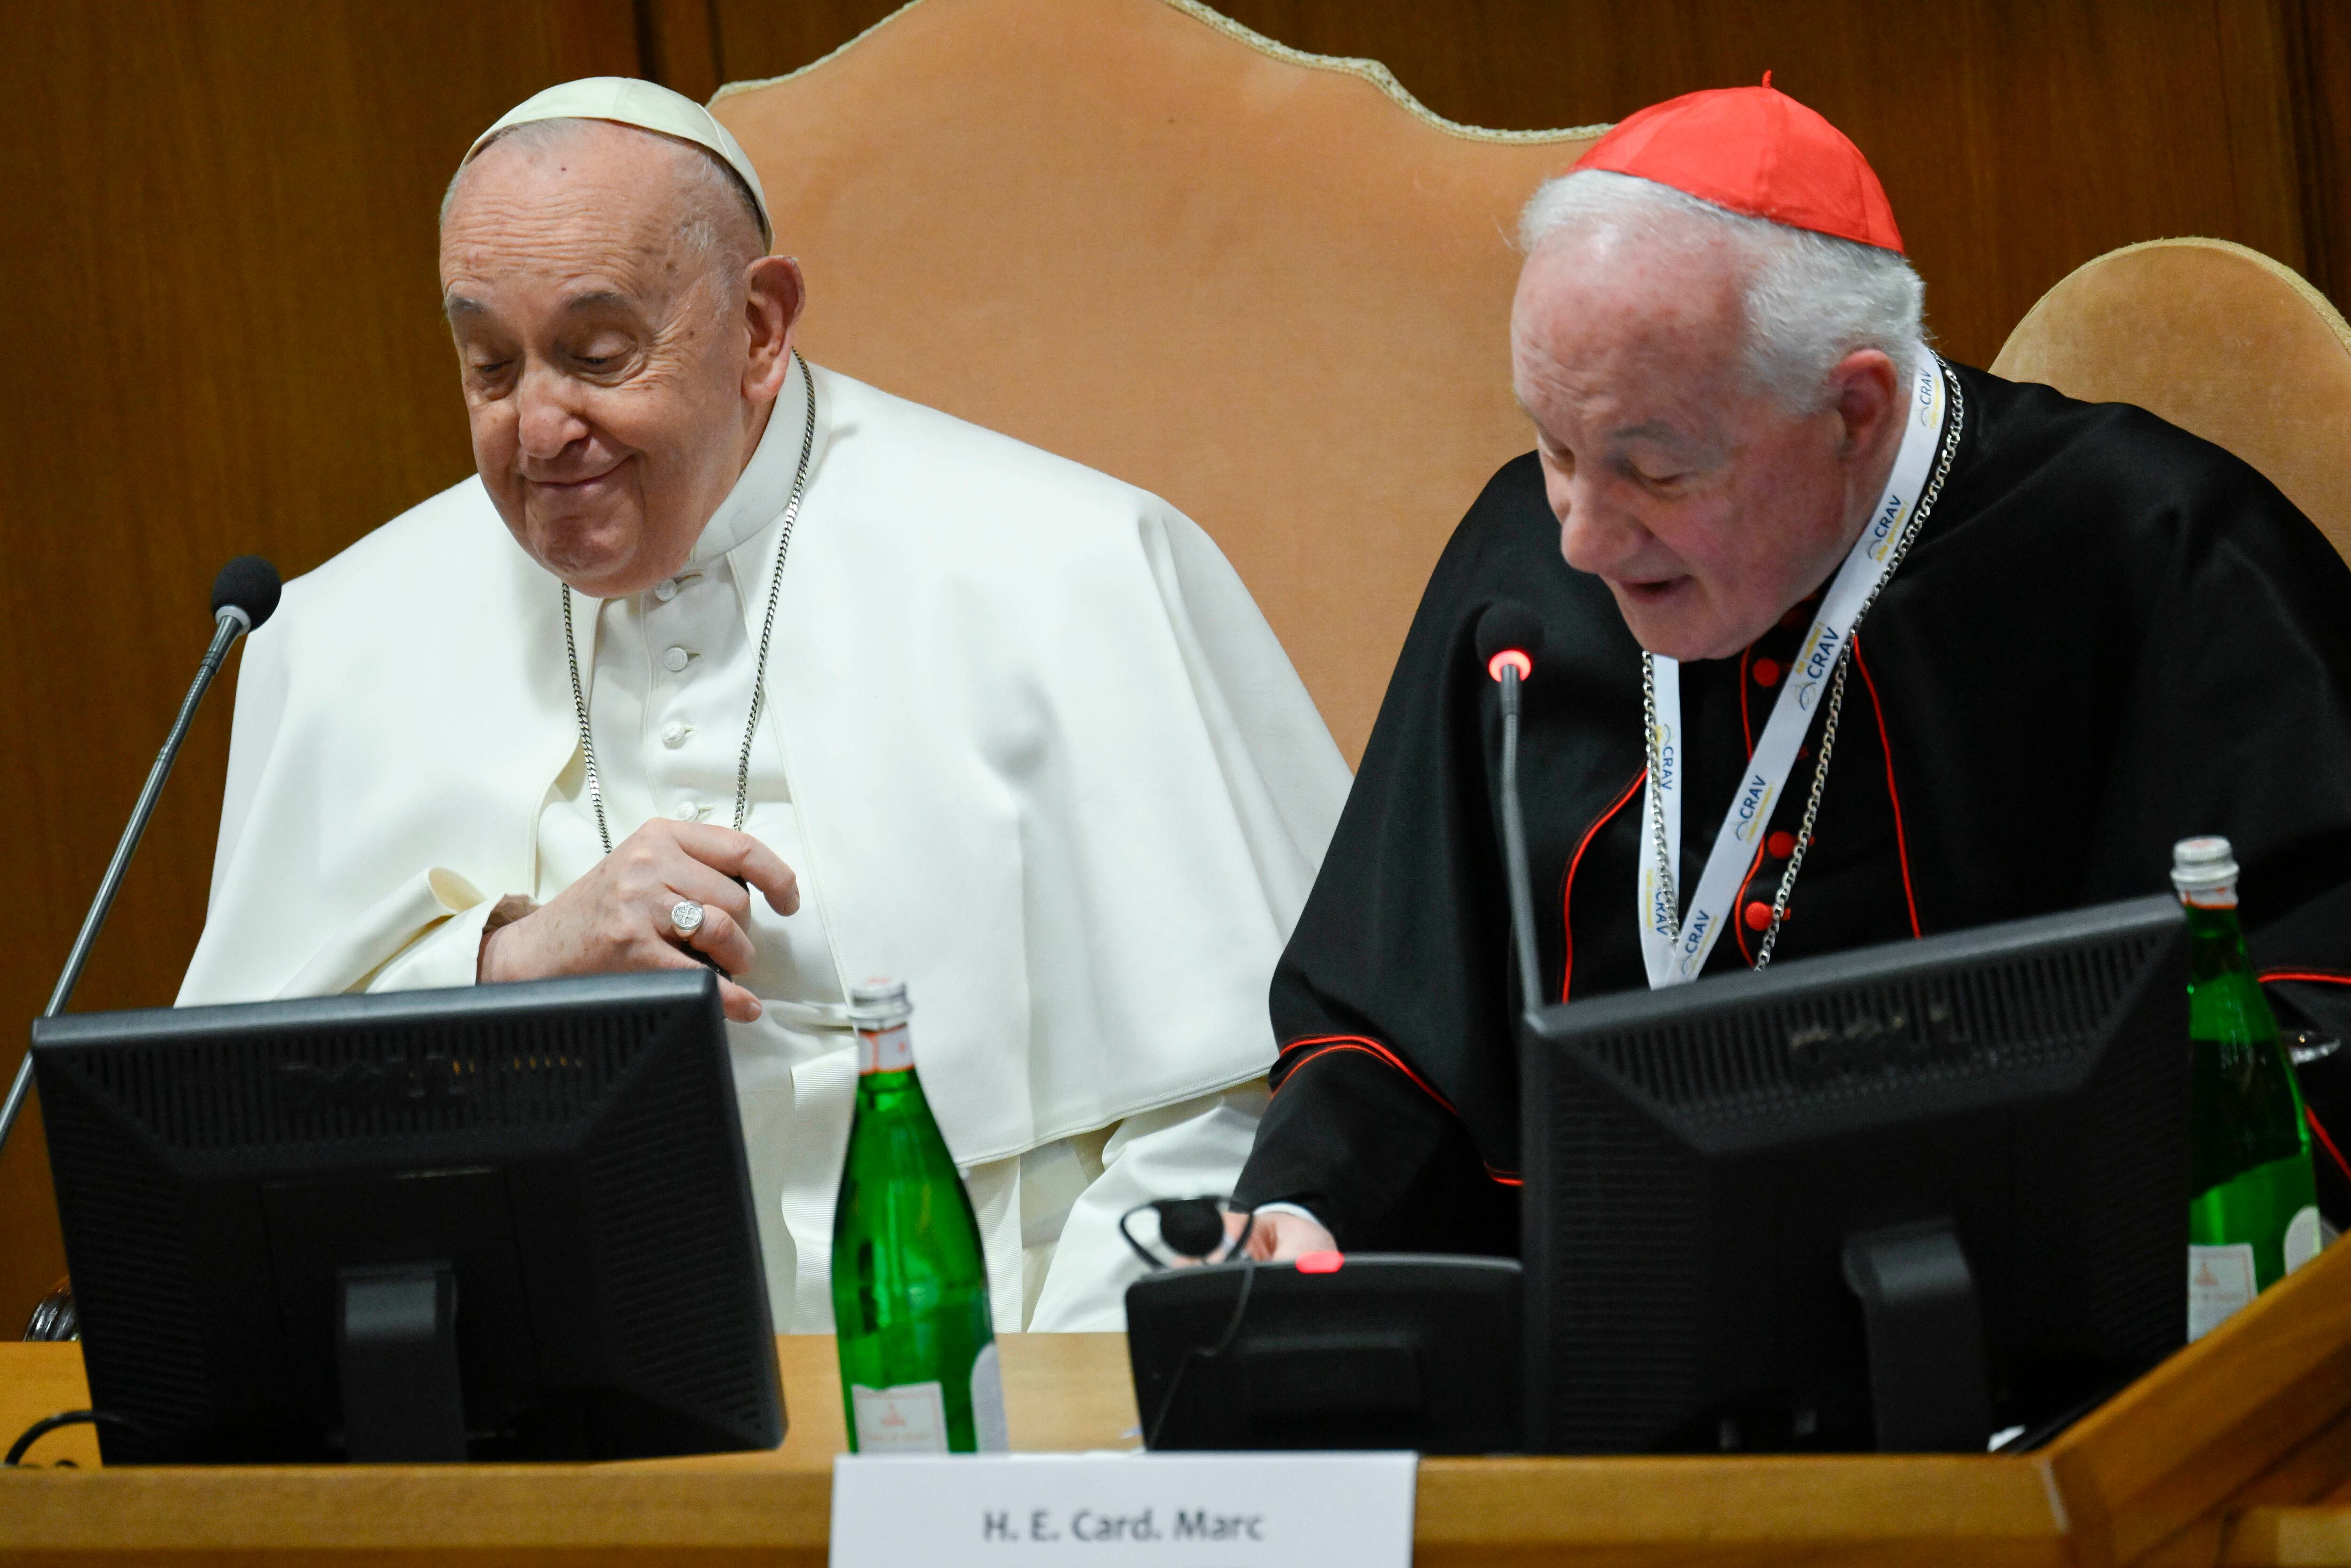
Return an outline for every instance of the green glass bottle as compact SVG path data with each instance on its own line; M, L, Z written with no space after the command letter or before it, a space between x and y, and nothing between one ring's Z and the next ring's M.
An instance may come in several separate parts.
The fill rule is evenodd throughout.
M984 1251L975 1213L914 1070L907 1023L911 1011L904 984L879 978L852 988L851 1016L859 1035L860 1079L834 1218L831 1283L849 1441L853 1452L1001 1452L1008 1448Z
M2189 1228L2189 1338L2197 1339L2318 1251L2321 1236L2307 1128L2289 1055L2247 956L2236 910L2238 869L2227 839L2207 836L2180 841L2175 847L2174 883L2186 907L2190 946L2191 1127L2193 1171Z

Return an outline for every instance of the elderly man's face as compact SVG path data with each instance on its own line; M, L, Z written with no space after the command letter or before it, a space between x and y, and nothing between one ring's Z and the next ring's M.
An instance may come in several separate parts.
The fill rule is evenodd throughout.
M1719 251L1694 257L1654 255L1614 233L1549 239L1526 262L1513 309L1513 370L1518 396L1536 424L1549 500L1562 525L1562 552L1571 566L1604 579L1634 635L1648 651L1687 661L1732 655L1750 643L1834 572L1882 488L1899 434L1892 361L1872 350L1848 356L1832 381L1845 391L1819 414L1796 416L1768 395L1749 390L1740 364L1746 339L1739 264Z
M445 307L458 350L478 471L505 523L528 552L575 588L603 598L637 592L676 572L747 462L784 376L791 320L799 307L798 271L778 257L750 266L711 256L683 233L695 193L692 150L618 126L592 122L538 146L494 142L465 173L443 226L440 264Z

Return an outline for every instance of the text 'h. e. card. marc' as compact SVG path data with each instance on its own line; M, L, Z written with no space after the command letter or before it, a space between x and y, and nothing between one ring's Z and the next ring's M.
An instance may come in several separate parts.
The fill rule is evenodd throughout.
M1095 1565L1114 1568L1409 1568L1417 1457L1410 1452L893 1456L842 1454L834 1460L830 1568L900 1568L910 1563Z

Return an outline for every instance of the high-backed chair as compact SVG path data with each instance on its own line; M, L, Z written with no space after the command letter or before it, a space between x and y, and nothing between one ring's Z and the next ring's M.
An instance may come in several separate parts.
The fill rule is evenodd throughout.
M1517 212L1541 179L1569 164L1599 131L1498 132L1456 125L1425 110L1376 63L1309 56L1270 42L1186 0L920 0L827 58L786 78L722 89L712 106L753 157L778 214L778 246L804 263L811 294L800 340L816 361L1094 466L1161 494L1208 529L1256 595L1351 760L1359 754L1418 596L1443 541L1495 467L1533 444L1510 386L1507 338Z
M2326 299L2291 269L2250 248L2217 239L2157 240L2116 250L2085 264L2052 288L2014 329L1991 368L2006 378L2043 382L2078 399L2136 403L2228 449L2258 468L2319 525L2341 554L2351 559L2351 328Z

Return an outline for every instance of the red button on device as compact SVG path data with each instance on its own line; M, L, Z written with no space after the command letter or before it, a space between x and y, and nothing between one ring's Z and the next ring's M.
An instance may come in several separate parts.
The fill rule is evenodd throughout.
M1343 1253L1332 1250L1321 1250L1303 1254L1295 1259L1295 1267L1300 1273L1322 1274L1335 1273L1343 1264Z

